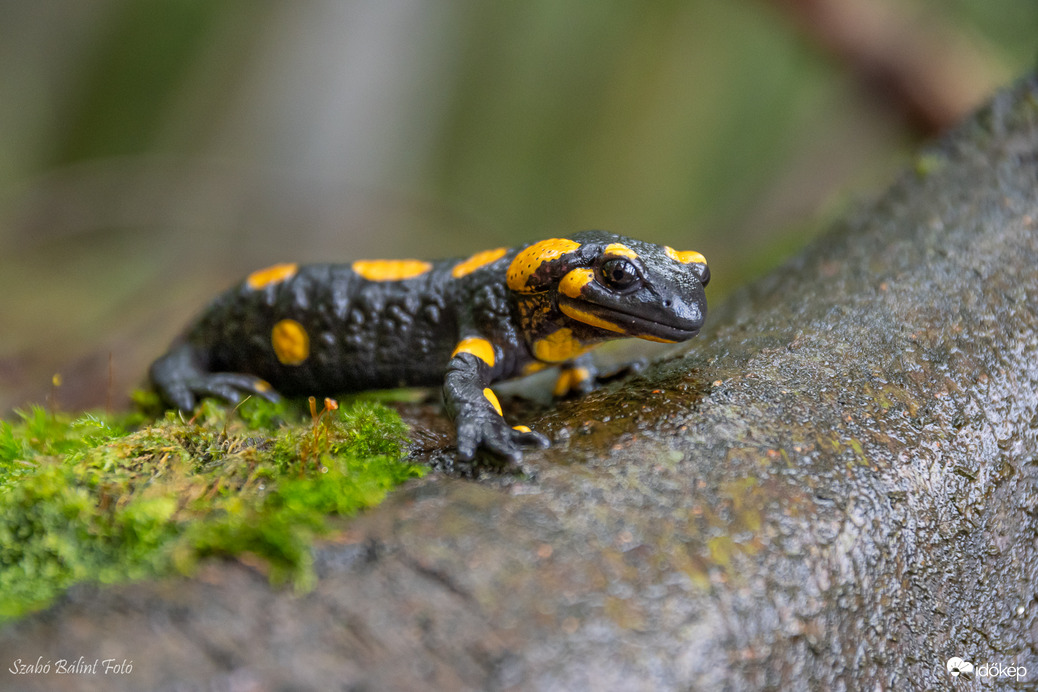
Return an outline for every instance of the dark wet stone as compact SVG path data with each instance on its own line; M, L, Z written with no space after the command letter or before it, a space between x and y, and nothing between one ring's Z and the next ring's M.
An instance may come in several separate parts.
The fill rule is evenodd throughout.
M1029 669L1019 689L1038 684L1038 217L1038 81L1031 79L1000 95L981 113L928 152L876 202L852 214L802 255L715 310L703 337L642 374L561 406L533 422L559 442L523 462L530 475L478 481L436 476L408 486L317 551L319 583L305 596L270 588L262 577L238 563L213 563L197 579L75 589L62 603L0 631L0 659L132 658L133 673L121 676L4 676L2 689L322 690L427 689L943 689L952 682L944 666L949 657ZM422 453L434 456L443 434L426 435Z

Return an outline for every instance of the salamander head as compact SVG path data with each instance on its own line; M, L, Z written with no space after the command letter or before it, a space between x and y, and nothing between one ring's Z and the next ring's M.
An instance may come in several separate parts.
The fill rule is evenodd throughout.
M616 336L629 336L664 342L684 341L697 335L706 317L705 285L709 282L709 271L704 257L696 252L678 252L670 248L600 231L584 231L571 236L540 241L520 250L510 265L507 279L509 288L521 294L550 293L554 304L568 318Z

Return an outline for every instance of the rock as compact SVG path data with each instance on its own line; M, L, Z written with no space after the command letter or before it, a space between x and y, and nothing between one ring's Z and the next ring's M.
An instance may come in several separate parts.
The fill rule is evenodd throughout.
M435 475L407 486L317 551L318 585L307 595L275 589L245 563L213 562L196 578L76 589L56 605L0 631L0 661L107 660L132 662L132 672L3 675L4 690L705 689L938 689L952 684L945 662L954 655L974 663L974 679L996 670L1020 688L1038 684L1038 195L1038 79L1031 78L996 97L987 108L920 158L881 199L851 215L797 258L713 311L704 337L639 376L562 405L532 423L558 440L553 448L524 461L529 477L473 481Z

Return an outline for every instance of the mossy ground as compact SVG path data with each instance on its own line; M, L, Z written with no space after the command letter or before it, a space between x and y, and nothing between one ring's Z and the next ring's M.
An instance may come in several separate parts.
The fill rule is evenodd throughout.
M231 554L263 567L275 583L290 581L303 590L313 581L310 549L314 539L334 529L335 519L379 503L389 489L423 472L421 468L403 461L406 427L395 412L376 402L361 399L339 409L307 412L296 403L273 404L253 399L232 410L206 400L190 421L173 412L150 422L143 414L75 416L34 408L12 423L0 422L0 623L47 605L76 581L112 582L192 572L202 557Z

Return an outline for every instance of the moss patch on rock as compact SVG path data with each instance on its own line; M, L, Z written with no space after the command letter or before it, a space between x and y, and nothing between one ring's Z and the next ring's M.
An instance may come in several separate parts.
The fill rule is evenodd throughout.
M173 413L149 422L140 414L113 416L98 414L71 415L32 408L13 423L0 422L0 623L45 606L75 583L85 581L107 583L174 574L192 574L201 558L213 555L234 556L268 573L272 583L290 582L302 590L312 585L311 545L314 539L335 530L336 520L379 503L389 489L422 473L422 468L405 462L406 427L395 412L376 402L359 400L340 409L311 407L311 416L290 403L275 404L253 399L232 410L207 400L190 420Z

